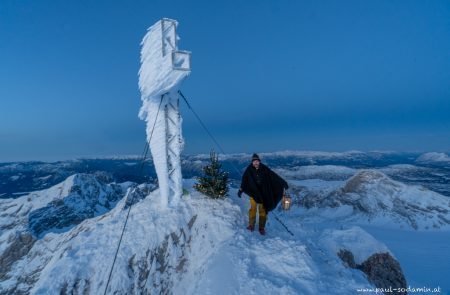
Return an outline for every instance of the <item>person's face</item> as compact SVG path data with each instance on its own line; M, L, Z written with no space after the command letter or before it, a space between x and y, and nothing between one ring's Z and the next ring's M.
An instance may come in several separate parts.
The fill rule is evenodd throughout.
M260 161L259 160L256 160L252 161L252 164L254 168L258 169L260 165Z

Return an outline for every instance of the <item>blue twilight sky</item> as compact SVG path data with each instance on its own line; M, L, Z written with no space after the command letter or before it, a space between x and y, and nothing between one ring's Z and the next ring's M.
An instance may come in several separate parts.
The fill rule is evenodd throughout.
M140 42L148 27L164 16L179 20L180 49L192 51L192 73L182 86L183 91L209 128L227 152L243 152L285 150L317 150L332 151L355 150L450 151L450 1L381 1L271 1L263 0L237 1L111 1L1 0L0 5L0 161L25 160L55 160L83 156L141 154L145 141L145 124L137 118L140 101L137 80L139 65ZM188 109L183 105L185 153L207 152L214 146Z

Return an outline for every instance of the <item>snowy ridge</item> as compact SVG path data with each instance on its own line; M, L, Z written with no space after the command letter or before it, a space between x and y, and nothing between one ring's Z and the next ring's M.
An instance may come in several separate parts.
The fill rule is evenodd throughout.
M103 214L115 206L116 202L122 198L127 188L132 183L125 183L121 185L101 183L94 175L80 174L75 174L59 184L45 190L34 192L28 195L15 199L0 199L0 208L2 213L0 217L0 252L7 255L0 256L3 262L0 271L0 277L8 271L14 259L20 258L21 253L14 253L21 249L32 247L35 241L49 232L66 232L87 218Z
M16 287L23 280L35 281L38 270L42 268L47 260L46 255L41 254L45 252L51 255L53 246L41 248L38 245L53 235L64 234L72 229L87 218L102 214L110 210L123 195L127 187L131 185L126 183L122 185L101 183L94 175L80 174L74 174L61 183L46 190L38 191L16 199L6 199L0 200L0 248L0 279L3 287L10 292L19 292ZM29 265L25 260L28 254L32 255L36 260ZM26 269L30 269L29 277L23 277ZM10 279L16 275L20 276L11 283ZM39 249L39 251L33 254L33 249ZM10 290L12 283L14 287Z
M393 180L388 177L380 171L372 170L361 170L348 180L341 186L333 191L328 193L306 192L305 196L299 202L307 208L340 208L339 212L345 217L354 221L378 224L387 224L416 229L450 229L450 199L420 186L409 186Z

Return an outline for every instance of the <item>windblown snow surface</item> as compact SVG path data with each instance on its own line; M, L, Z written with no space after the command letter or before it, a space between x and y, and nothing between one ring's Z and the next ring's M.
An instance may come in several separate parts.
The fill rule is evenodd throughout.
M361 271L347 268L336 254L339 249L348 249L354 254L356 262L360 263L374 253L389 252L400 262L409 286L440 287L443 295L450 291L449 277L450 243L448 224L450 204L448 198L420 188L404 185L391 180L380 172L358 171L348 180L299 179L294 177L296 171L305 176L304 170L293 170L288 178L294 198L293 208L286 212L276 210L269 215L266 237L246 230L248 203L247 198L237 199L235 187L230 190L231 197L224 200L212 200L193 190L194 180L184 180L184 187L188 191L176 207L162 208L157 200L160 191L128 183L119 185L99 183L88 175L71 177L57 186L16 199L0 199L0 260L0 294L103 294L129 206L132 206L123 239L112 274L107 294L359 294L358 288L374 288ZM58 230L50 228L38 235L30 228L30 221L36 212L74 199L78 193L81 210L76 211L81 220L62 224L53 224ZM98 190L99 196L92 204L100 209L86 215L82 205L88 203L81 195ZM413 206L397 211L382 205L397 199ZM348 173L346 169L327 167L330 171ZM274 217L282 221L293 234L292 236ZM121 194L121 199L115 204L117 194ZM336 200L327 202L328 197ZM319 169L314 167L313 175Z

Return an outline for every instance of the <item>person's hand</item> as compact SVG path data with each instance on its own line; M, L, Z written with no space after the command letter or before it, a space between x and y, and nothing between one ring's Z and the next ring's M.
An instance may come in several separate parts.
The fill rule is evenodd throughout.
M237 194L239 198L241 198L242 192L242 190L239 190Z

